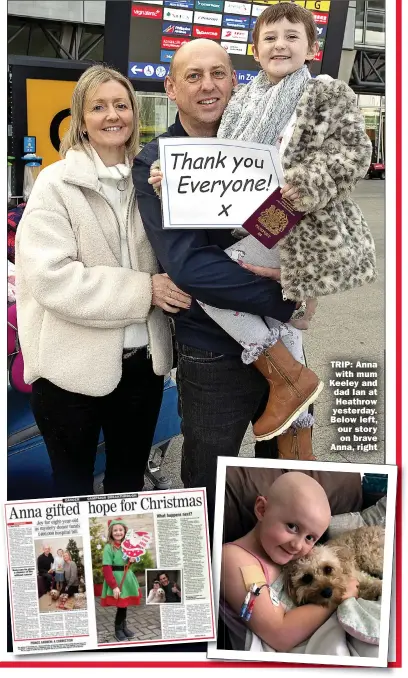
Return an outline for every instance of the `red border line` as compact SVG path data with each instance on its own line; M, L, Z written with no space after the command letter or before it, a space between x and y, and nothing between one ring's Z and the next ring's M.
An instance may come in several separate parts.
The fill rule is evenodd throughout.
M396 207L396 303L395 311L396 315L396 413L395 417L396 431L396 462L399 471L398 476L396 504L395 545L396 595L396 660L387 664L393 668L402 668L402 597L399 593L402 585L402 0L396 0L396 52L395 56L396 90Z
M156 661L130 662L46 662L0 662L0 668L50 668L57 667L63 669L81 667L79 668L93 669L103 667L111 668L115 667L128 669L136 667L138 668L181 669L213 669L247 669L252 668L269 669L273 669L277 668L282 669L337 669L364 668L369 669L372 667L362 666L355 664L285 664L278 662L267 662L227 661L215 661L210 658L207 662L201 661L192 662L170 661L160 662ZM382 671L385 669L379 667Z
M402 0L396 0L396 117L396 256L396 415L395 419L396 429L396 463L399 469L396 502L395 553L396 592L401 591L402 577L402 376L401 372L402 362ZM71 668L79 667L88 668L104 667L149 668L263 668L337 668L332 665L325 665L290 663L214 661L215 660L188 662L173 661L159 662L77 662L73 661L63 662L28 662L22 661L0 662L0 668L35 668L46 668L50 667ZM388 668L402 668L402 600L400 595L396 595L396 660L388 663Z

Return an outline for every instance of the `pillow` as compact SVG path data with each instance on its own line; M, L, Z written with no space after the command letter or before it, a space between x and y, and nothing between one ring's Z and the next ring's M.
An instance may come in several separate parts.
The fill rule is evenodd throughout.
M365 509L360 513L366 525L385 525L387 498L385 494L376 504Z
M337 610L337 616L340 624L346 632L355 638L371 645L379 645L381 612L381 601L370 601L359 598L349 598L341 603Z
M332 517L329 528L329 538L333 538L345 532L369 525L385 525L386 509L386 496L383 496L376 504L367 508L360 512L352 512L336 515Z

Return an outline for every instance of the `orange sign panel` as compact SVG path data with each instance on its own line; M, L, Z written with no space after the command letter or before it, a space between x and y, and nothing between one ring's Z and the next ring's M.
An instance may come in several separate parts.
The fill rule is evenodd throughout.
M27 79L26 83L27 93L27 132L29 136L35 136L37 141L36 153L43 158L43 168L61 159L58 150L60 142L68 129L70 121L70 108L72 94L77 81L66 81L31 79Z

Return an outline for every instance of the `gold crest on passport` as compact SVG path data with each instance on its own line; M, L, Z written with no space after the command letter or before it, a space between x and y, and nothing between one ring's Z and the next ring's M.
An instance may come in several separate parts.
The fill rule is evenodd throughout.
M274 235L278 235L280 233L285 230L289 222L287 216L282 209L277 208L275 205L271 205L271 206L262 212L258 218L258 222Z

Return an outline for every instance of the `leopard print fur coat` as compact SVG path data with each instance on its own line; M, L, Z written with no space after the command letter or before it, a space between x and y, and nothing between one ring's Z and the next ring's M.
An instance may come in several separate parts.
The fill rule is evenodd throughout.
M280 241L281 283L285 297L297 301L343 291L376 280L376 262L374 242L362 212L350 196L358 180L364 177L370 163L372 149L371 142L365 132L363 117L357 105L355 93L342 81L323 76L309 82L296 108L296 120L293 131L281 157L282 166L286 182L292 184L298 191L299 199L293 202L295 209L306 213L303 219Z

